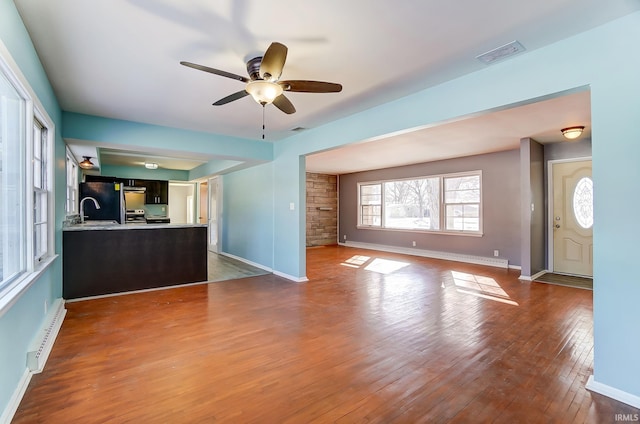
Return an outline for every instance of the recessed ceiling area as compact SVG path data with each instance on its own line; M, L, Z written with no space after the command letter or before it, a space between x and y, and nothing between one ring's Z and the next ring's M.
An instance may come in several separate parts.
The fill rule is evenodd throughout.
M451 122L424 128L409 130L400 134L394 134L328 151L306 156L306 167L308 172L335 174L341 174L475 155L519 148L521 138L529 137L543 144L561 142L568 142L562 135L560 129L575 125L585 126L585 131L576 141L591 138L591 110L590 93L587 89L579 92L560 96L502 110L489 112Z
M154 163L158 164L158 168L176 170L190 170L207 162L206 160L189 158L185 158L169 157L150 153L129 151L103 148L100 151L100 158L102 163L114 166L143 166L147 163Z

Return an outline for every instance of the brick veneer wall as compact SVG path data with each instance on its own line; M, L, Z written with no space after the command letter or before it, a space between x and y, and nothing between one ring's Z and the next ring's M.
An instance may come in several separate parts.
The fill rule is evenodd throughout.
M311 246L332 245L337 243L337 208L338 204L337 181L337 176L331 175L312 173L306 173L306 242L307 246ZM321 210L318 208L331 208L331 210Z

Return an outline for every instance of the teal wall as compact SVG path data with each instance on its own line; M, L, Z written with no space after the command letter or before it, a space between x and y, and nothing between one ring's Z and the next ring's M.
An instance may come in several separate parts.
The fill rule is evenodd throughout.
M640 153L640 129L636 123L640 110L640 51L635 44L640 38L640 13L636 12L605 25L538 50L532 51L474 73L295 136L276 143L274 154L276 173L274 187L274 234L278 235L274 249L274 268L300 276L305 274L304 243L300 236L305 226L304 210L300 209L294 214L287 212L285 205L292 201L300 203L303 199L297 183L284 183L297 180L302 172L300 156L310 153L405 129L436 124L468 115L520 104L580 87L590 86L592 105L593 174L595 190L594 265L594 379L599 384L621 390L640 400L640 368L637 306L640 302L640 283L637 278L636 253L640 232L629 219L629 213L640 210L640 196L636 195Z
M10 309L0 316L0 416L6 408L26 369L26 354L29 346L36 335L45 318L44 307L45 301L50 306L62 293L62 274L61 257L58 257L16 302ZM8 0L0 0L0 39L27 80L55 125L55 159L54 163L55 193L55 252L61 255L62 247L61 227L64 215L65 191L65 147L61 135L61 112L56 98L45 74L26 30L12 1Z
M12 1L0 0L0 38L10 51L56 123L56 251L60 251L60 232L64 199L64 148L60 135L61 126L65 137L92 140L126 146L151 146L173 151L223 153L231 166L268 162L254 167L227 173L223 178L223 250L271 268L276 272L300 279L305 278L305 155L382 135L520 104L580 87L590 86L592 101L592 138L596 225L594 229L594 285L595 379L598 383L621 390L636 398L640 398L640 362L637 358L640 342L637 332L637 306L640 302L640 284L636 276L634 251L640 233L629 220L629 211L640 211L640 196L635 196L640 154L640 132L635 121L640 110L640 52L634 44L640 37L640 13L636 13L550 46L523 54L454 80L271 144L182 130L61 112ZM0 408L5 407L24 370L26 347L43 319L42 304L60 296L60 259L0 320L0 338L16 342L0 344ZM197 171L204 177L210 166Z
M223 189L222 214L222 224L224 229L222 233L222 251L240 257L269 268L273 268L273 243L274 237L273 228L273 165L269 163L222 176Z

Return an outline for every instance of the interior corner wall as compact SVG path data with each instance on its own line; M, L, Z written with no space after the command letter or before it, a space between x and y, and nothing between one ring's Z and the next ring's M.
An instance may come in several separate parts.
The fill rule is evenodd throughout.
M526 278L531 277L545 269L546 256L545 233L545 206L544 149L541 144L529 138L523 138L521 142L520 150L521 192L521 230L520 234L521 252L521 277Z

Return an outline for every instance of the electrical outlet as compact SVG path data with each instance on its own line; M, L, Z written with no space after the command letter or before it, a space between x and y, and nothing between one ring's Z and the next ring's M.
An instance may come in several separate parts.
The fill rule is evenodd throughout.
M166 211L166 207L162 206L161 210L164 212Z
M412 246L415 247L416 247L416 241L412 241Z
M44 314L46 315L48 311L48 302L46 299L44 302Z
M499 255L499 250L494 250L494 257L498 257Z
M347 238L347 235L345 235L347 234L343 235L343 238L346 242Z

